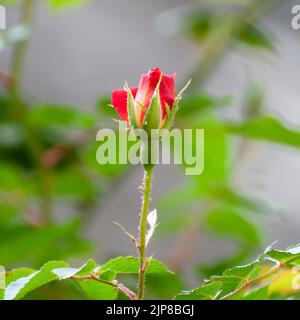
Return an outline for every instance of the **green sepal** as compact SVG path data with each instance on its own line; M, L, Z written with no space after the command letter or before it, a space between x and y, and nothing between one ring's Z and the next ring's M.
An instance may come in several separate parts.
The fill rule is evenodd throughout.
M179 101L180 101L176 96L176 98L173 104L171 110L170 108L167 104L166 107L167 112L165 121L163 127L163 129L167 129L170 130L173 128L176 114L179 109Z
M173 128L176 114L178 112L179 108L179 104L183 94L190 84L191 82L191 80L188 81L188 82L182 90L178 93L177 97L176 97L171 109L170 108L167 104L166 107L166 111L167 111L165 120L164 124L162 128L165 129L171 130Z
M151 129L159 129L162 119L162 108L160 98L159 89L161 81L161 77L152 96L151 101L145 117L143 125L143 129L149 134L151 133Z
M126 90L127 94L127 110L129 125L132 128L138 128L136 113L135 106L134 98L131 91L126 82L125 83L124 89Z

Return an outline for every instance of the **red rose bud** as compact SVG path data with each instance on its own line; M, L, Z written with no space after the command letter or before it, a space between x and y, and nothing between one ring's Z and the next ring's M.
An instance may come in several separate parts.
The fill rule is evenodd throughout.
M137 128L146 130L148 137L141 137L141 142L140 157L146 171L152 170L158 160L158 155L155 148L152 148L152 142L159 141L159 135L152 135L151 129L158 129L157 134L159 130L165 128L170 130L174 123L175 116L179 108L179 103L184 91L188 86L190 82L182 89L176 97L175 93L174 84L175 74L169 76L162 73L158 67L154 69L150 69L147 75L142 75L138 88L131 88L125 83L124 89L115 90L112 94L112 105L120 116L123 121L127 122L129 128Z
M147 75L142 75L140 81L138 88L129 88L126 83L124 89L116 90L112 92L112 105L123 120L128 123L129 126L135 128L144 128L145 130L158 129L164 126L172 112L171 111L178 97L176 98L174 85L175 73L169 76L162 73L159 68L150 69Z

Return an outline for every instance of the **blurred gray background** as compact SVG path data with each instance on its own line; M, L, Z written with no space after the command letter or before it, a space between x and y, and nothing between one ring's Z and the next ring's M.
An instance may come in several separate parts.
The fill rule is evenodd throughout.
M102 95L108 94L117 87L122 87L125 77L131 86L137 84L140 74L146 72L149 67L160 66L165 73L177 72L177 79L180 86L201 55L201 49L178 34L169 32L177 24L168 13L178 6L186 6L202 3L195 0L155 0L151 1L131 0L93 0L89 5L71 10L61 14L52 15L41 3L38 7L25 70L24 89L30 97L38 101L50 101L72 105L86 109L93 108L97 99ZM236 112L249 81L257 81L266 91L266 106L270 113L277 114L300 130L300 65L299 61L300 49L300 31L291 30L291 6L300 1L287 1L268 16L261 23L273 32L277 48L276 55L253 55L229 52L215 73L206 84L205 89L212 94L234 95L234 106L223 115L235 119ZM279 247L300 242L300 153L294 149L253 142L249 145L247 157L238 168L235 177L235 184L244 192L270 202L276 207L277 215L261 216L261 223L266 231L265 242L269 243L280 239ZM135 232L140 198L136 191L142 176L142 168L136 168L131 173L127 180L122 182L113 198L107 198L87 231L88 236L99 240L100 244L98 258L109 253L135 254L135 247L130 248L124 235L111 221L117 221L127 227L129 231ZM152 207L155 207L158 196L168 192L170 188L182 183L184 179L175 166L160 166L155 173L154 187ZM204 261L220 258L233 248L227 247L220 241L210 239L208 235L201 235L202 244L197 255ZM172 254L178 240L170 239L158 247L155 242L151 245L150 252L163 259ZM12 25L17 18L18 12L9 12L8 23ZM8 65L8 53L1 54L0 61L2 65Z

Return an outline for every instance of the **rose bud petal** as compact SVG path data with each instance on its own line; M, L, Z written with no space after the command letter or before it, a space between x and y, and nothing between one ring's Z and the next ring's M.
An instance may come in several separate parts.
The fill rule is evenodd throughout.
M161 125L167 114L167 111L171 110L176 98L174 81L176 74L168 75L163 74L159 68L149 69L148 74L141 75L139 86L136 88L128 88L126 84L124 89L119 89L112 92L112 105L120 116L122 120L127 122L129 126L133 126L133 122L131 119L137 119L134 122L140 128L142 128L145 120L145 116L149 108L151 102L155 95L155 90L158 89L158 94L156 94L156 106L160 104L160 119ZM152 123L155 123L155 129L157 129L157 119ZM134 100L134 111L132 107L132 97ZM130 90L133 95L131 96L128 90ZM131 117L127 114L129 110Z
M127 103L128 97L127 90L125 89L117 89L112 92L112 104L115 109L123 121L127 122L128 120ZM135 98L137 91L138 88L130 88L131 91L134 98Z
M159 68L154 69L150 69L147 75L142 75L140 81L136 95L135 99L137 103L138 114L137 118L140 125L143 123L145 115L145 110L148 109L155 90L159 81L161 80L159 89L159 93L161 102L162 110L162 120L166 114L166 104L171 108L174 102L176 96L175 94L174 79L176 74L168 76L163 74ZM141 105L144 107L142 109Z

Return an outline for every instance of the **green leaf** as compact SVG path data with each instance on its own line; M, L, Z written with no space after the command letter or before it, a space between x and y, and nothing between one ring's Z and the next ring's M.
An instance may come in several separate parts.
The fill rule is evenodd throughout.
M8 273L7 281L7 285L5 292L0 290L0 299L10 300L15 299L20 299L26 296L30 292L54 280L66 280L74 276L82 276L91 274L98 271L97 264L92 260L90 260L79 268L70 268L65 262L59 261L52 261L45 264L40 270L26 269L15 269ZM114 287L104 283L102 283L92 279L86 279L82 280L72 280L81 291L91 299L106 300L116 299L117 295L117 292ZM108 281L112 281L115 277L115 272L105 272L101 274L101 278Z
M243 281L245 282L249 281L258 276L259 270L259 262L257 261L254 262L247 265L242 266L238 266L224 271L222 275L225 276L231 277L235 277L239 278Z
M65 262L61 261L50 261L43 266L40 270L34 272L27 276L18 279L12 282L6 287L4 299L7 300L18 300L22 298L27 294L32 291L52 281L57 279L56 275L52 273L53 269L61 267L66 267L68 266Z
M71 280L76 283L76 287L86 295L89 299L96 300L113 300L117 298L117 292L115 288L111 286L97 281L92 279L84 279L80 280ZM52 271L60 280L64 280L70 278L74 276L80 276L92 274L98 272L98 265L92 260L90 260L82 266L78 268L57 268ZM105 272L100 275L101 279L105 280L110 281L114 280L116 274L113 272Z
M106 263L100 267L100 271L106 271L111 270L117 273L138 273L139 271L139 259L134 257L129 256L127 257L119 257L111 260ZM165 267L161 262L155 259L151 258L148 265L147 269L147 273L173 273Z
M17 268L19 269L14 269L8 272L6 272L6 276L5 283L7 287L10 283L15 281L19 279L19 278L26 277L30 275L36 271L34 269L26 268ZM0 300L4 300L5 291L4 289L0 289Z
M216 26L216 22L222 21L225 16L223 12L215 12L211 10L203 10L199 12L193 12L185 17L184 22L184 28L187 35L203 42L204 39L209 37L210 35L214 33ZM255 25L247 23L241 32L237 32L236 35L234 33L234 40L241 43L255 48L266 49L274 49L272 42L271 36L264 31L257 27L257 24ZM234 1L237 2L241 5L241 1ZM223 6L225 1L222 1Z
M202 40L206 37L207 37L210 31L212 30L213 26L213 22L215 18L215 16L211 11L205 10L206 11L194 12L187 14L183 21L183 26L184 30L187 35L196 39L200 39Z
M97 264L92 260L90 260L87 262L82 266L78 268L69 268L71 267L65 268L56 268L51 271L57 276L59 280L62 280L70 278L76 275L84 275L94 273L95 268L96 270Z
M243 298L243 300L268 300L269 298L269 286L264 286L255 290L254 290L248 294L246 294Z
M236 290L242 286L245 283L255 278L259 275L260 267L260 265L258 261L254 262L244 266L240 266L226 270L223 272L222 276L218 277L214 277L216 281L221 281L222 285L222 291L218 297L219 298L224 296ZM240 295L236 295L233 299L237 299Z
M214 300L222 287L222 283L220 282L213 282L213 283L205 285L199 288L189 291L184 291L179 294L175 296L175 300Z
M288 264L295 265L299 265L300 261L300 245L290 247L285 250L276 250L272 249L274 243L266 248L264 252L253 262L243 266L239 266L225 270L220 276L213 276L207 280L205 285L199 288L200 289L215 283L218 289L216 299L239 300L243 299L248 300L283 299L297 298L299 295L297 290L291 286L291 281L295 278L297 271L293 268L289 268ZM184 294L184 299L197 299L193 290ZM265 262L271 259L276 262L276 269ZM180 298L182 298L180 293Z
M270 116L263 116L238 124L227 124L226 128L229 133L236 134L260 140L263 140L271 142L278 143L298 148L300 148L300 130L294 130L282 123L277 119Z
M290 247L285 251L280 250L276 250L274 249L267 252L266 255L279 263L286 263L290 260L292 260L291 264L294 265L300 265L300 245L296 245L298 246Z
M288 252L294 254L292 255L296 255L300 254L300 244L296 244L298 245L291 246L290 245L287 249Z
M265 33L265 32L253 25L249 25L244 29L245 30L238 35L238 40L247 45L257 48L263 49L274 50L274 46L272 42L271 37Z
M221 235L227 236L243 240L247 245L253 247L257 246L260 242L260 237L254 225L248 220L237 212L232 209L221 208L212 211L207 215L206 222L209 228L217 233Z
M109 285L93 280L80 280L76 281L77 286L89 299L94 300L114 300L117 298L118 294L117 290L113 287ZM110 281L114 279L114 277L111 277L106 280Z
M66 280L71 278L74 276L80 276L89 275L98 271L98 266L93 260L89 260L82 266L78 268L71 268L65 262L55 261L46 263L40 270L24 269L11 270L7 279L7 287L3 296L5 300L19 299L23 298L28 293L54 280ZM90 279L72 279L72 283L76 284L77 288L85 294L88 298L98 300L107 300L116 299L117 295L117 291L113 286ZM101 279L111 281L115 278L115 272L108 271L101 274ZM0 290L0 298L2 293Z

